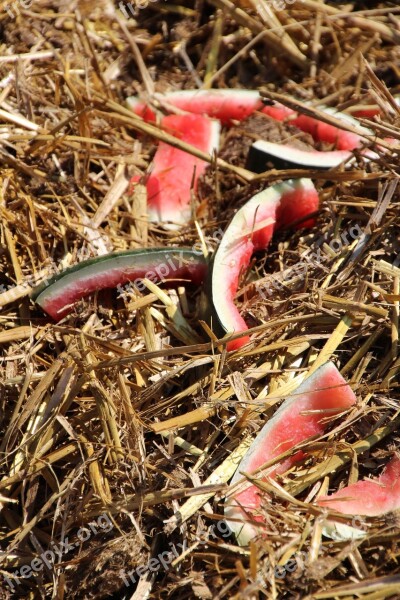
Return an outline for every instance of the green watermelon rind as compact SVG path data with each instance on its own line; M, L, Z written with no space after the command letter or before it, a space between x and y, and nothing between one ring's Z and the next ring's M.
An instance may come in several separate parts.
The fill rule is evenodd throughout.
M97 274L105 275L108 270L121 269L122 274L124 269L145 268L149 271L158 269L164 263L168 264L168 260L173 260L178 258L186 264L190 263L206 268L206 261L200 253L191 248L179 247L171 248L153 248L128 250L123 252L113 253L83 261L56 274L33 289L30 295L31 299L43 308L46 302L59 298L68 285L80 282L84 283L86 278ZM121 278L123 283L128 280ZM99 289L106 287L102 285Z

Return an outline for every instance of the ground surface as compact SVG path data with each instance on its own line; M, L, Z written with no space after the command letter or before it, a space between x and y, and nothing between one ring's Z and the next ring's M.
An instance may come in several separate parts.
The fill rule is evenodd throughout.
M1 598L247 598L366 598L400 598L399 526L396 514L368 520L368 536L357 543L328 540L321 535L322 519L311 505L322 487L333 491L355 480L378 475L398 446L399 374L398 331L400 256L399 233L398 148L375 162L312 177L321 195L321 208L315 228L277 234L268 252L256 257L236 299L249 325L255 327L250 346L228 355L221 344L211 351L210 337L199 320L204 299L197 289L168 294L172 302L179 302L195 334L192 338L175 323L160 294L107 291L82 301L57 326L29 299L30 288L58 269L105 252L148 246L194 245L201 234L212 252L215 234L254 191L288 174L269 172L255 185L229 171L212 167L200 185L195 208L199 231L193 222L178 232L147 224L141 195L128 188L130 176L146 174L157 142L124 107L126 96L201 86L260 89L349 111L357 104L379 104L382 115L371 124L378 138L399 138L400 116L381 82L395 94L400 88L400 11L395 2L275 2L222 0L150 3L128 18L111 2L58 2L35 0L29 4L1 1L0 102L0 285L0 419L1 467L0 500ZM273 413L285 383L331 357L357 394L358 404L327 439L313 441L307 461L278 481L291 497L275 491L264 507L270 535L247 548L239 548L222 520L229 457L248 435L253 436ZM245 165L244 145L264 128L253 121L228 132L221 155L232 165ZM269 284L278 271L284 281L267 300L260 297L252 283L258 278ZM301 261L308 263L306 277L292 277L290 267ZM340 239L339 253L324 252L323 243ZM210 484L209 496L196 503L201 485ZM326 460L337 458L336 471L325 474ZM348 235L349 230L365 232L364 243ZM282 139L295 135L286 127ZM185 523L172 519L179 512Z

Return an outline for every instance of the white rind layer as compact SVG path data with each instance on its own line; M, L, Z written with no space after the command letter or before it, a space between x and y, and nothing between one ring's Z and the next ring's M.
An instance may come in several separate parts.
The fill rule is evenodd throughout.
M233 484L243 477L239 471L246 471L247 466L254 454L258 454L260 441L267 437L268 433L278 425L284 413L289 410L291 406L297 402L300 395L311 393L315 388L315 381L321 377L325 377L330 374L336 376L340 375L332 362L326 362L300 384L282 404L271 419L265 424L249 448L245 456L242 460L230 483Z
M319 110L331 115L338 119L339 119L347 123L357 129L356 134L363 135L374 135L373 131L366 127L361 125L358 119L346 113L341 112L336 110L335 108L323 106L318 106Z
M323 526L322 531L324 536L337 541L358 540L363 538L367 535L367 531L363 529L358 529L343 523L340 523L327 520Z

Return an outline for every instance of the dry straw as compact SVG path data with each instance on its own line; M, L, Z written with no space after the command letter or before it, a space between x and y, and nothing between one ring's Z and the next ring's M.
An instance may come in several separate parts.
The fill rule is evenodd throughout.
M359 11L312 0L298 0L278 12L263 0L211 0L207 3L153 2L135 19L126 20L111 2L64 4L35 2L13 18L2 11L3 51L0 60L0 158L1 164L0 237L0 329L1 468L0 487L0 570L9 574L22 567L102 514L108 514L114 528L81 543L61 561L16 584L22 597L99 598L128 591L119 574L148 564L172 543L184 543L185 551L168 571L142 575L134 597L250 598L395 598L399 588L397 514L369 520L367 539L353 543L326 541L321 535L324 516L312 503L317 494L378 473L398 446L399 303L400 251L398 243L399 199L398 178L399 110L378 75L387 74L390 83L398 82L398 6ZM213 235L257 186L302 174L314 178L322 200L316 228L278 235L267 257L256 257L249 276L244 274L237 300L250 325L251 344L230 355L225 342L205 320L204 299L198 290L180 287L175 293L149 281L143 295L133 289L119 298L113 291L94 295L80 303L60 324L51 323L28 299L33 284L49 276L52 264L73 265L83 256L146 246L194 245L198 241L212 253ZM206 87L262 87L263 96L343 127L334 117L321 114L321 103L352 111L352 105L379 105L383 118L361 122L375 132L364 143L382 154L375 164L322 172L269 171L255 177L235 156L208 157L155 125L145 123L124 107L124 99L133 93L193 86L194 81ZM332 422L325 437L307 442L308 459L274 483L258 483L272 498L264 506L267 538L242 549L233 540L209 535L222 516L230 478L253 437L289 393L325 360L333 360L357 393L358 406L342 420ZM129 191L130 176L145 174L158 139L210 162L210 175L197 200L197 220L178 233L147 222L144 186ZM365 231L365 237L308 266L306 275L265 299L256 293L256 282L297 263L307 248L325 243L356 223ZM275 569L302 552L305 568L278 578ZM395 139L394 152L389 149L388 137Z

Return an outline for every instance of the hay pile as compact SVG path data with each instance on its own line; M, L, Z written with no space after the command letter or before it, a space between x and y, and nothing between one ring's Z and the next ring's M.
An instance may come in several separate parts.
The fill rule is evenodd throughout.
M400 9L393 3L358 2L344 5L305 0L287 2L211 0L152 2L127 19L112 1L1 2L0 106L0 279L1 569L0 598L260 598L398 598L400 585L398 516L368 520L368 537L353 543L327 540L321 536L323 517L311 504L316 494L380 472L399 444L399 281L400 271L398 162L400 113L383 83L395 94L400 85ZM317 225L313 230L278 233L266 256L257 258L236 299L252 328L252 344L230 355L201 321L201 293L188 290L163 295L157 286L148 293L106 291L79 303L67 318L55 325L28 299L31 288L54 271L105 252L154 245L194 245L201 237L212 250L214 231L225 226L234 209L233 196L241 203L253 188L290 175L272 170L256 180L230 157L212 163L198 201L196 222L175 233L146 222L143 194L129 190L129 178L148 169L157 139L169 139L168 134L135 118L124 106L126 96L199 86L263 88L265 95L286 102L311 101L351 112L359 104L379 104L383 117L367 124L377 133L372 148L383 138L395 138L393 149L373 163L312 175L323 199ZM240 549L226 532L222 519L226 482L246 446L298 378L330 357L356 391L359 403L327 437L308 443L309 458L284 477L265 508L269 539ZM283 282L267 300L254 290L254 279L270 280L280 271ZM166 308L179 304L196 334L189 340ZM300 260L307 261L307 278L294 277L291 268ZM340 236L356 227L365 234L362 239ZM326 247L334 237L343 241L337 253ZM292 557L296 567L282 571Z

